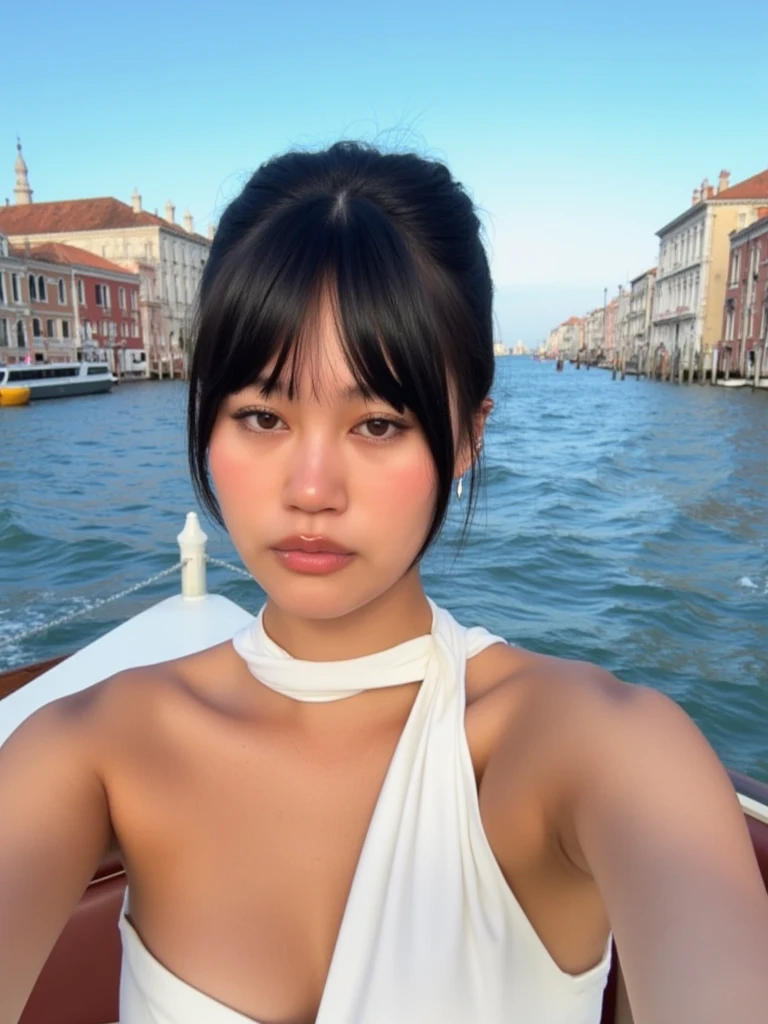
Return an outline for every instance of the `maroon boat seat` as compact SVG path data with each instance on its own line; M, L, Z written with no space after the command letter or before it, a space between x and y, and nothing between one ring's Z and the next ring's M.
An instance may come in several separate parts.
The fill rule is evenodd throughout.
M20 1019L20 1024L115 1024L118 1020L118 998L121 952L118 921L127 879L120 861L112 857L101 865L62 932L41 973Z

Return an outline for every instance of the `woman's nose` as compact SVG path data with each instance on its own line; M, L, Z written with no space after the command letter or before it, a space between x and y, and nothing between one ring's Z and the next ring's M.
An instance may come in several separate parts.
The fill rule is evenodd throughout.
M343 512L347 503L347 491L344 476L343 458L334 445L326 439L305 437L297 439L295 447L291 452L284 492L284 499L287 505L308 513L316 513L324 511Z

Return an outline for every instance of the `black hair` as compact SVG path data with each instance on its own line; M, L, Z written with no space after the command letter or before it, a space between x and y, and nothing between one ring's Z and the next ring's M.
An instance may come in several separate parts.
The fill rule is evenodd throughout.
M308 353L303 328L325 292L332 295L341 342L351 373L360 389L402 411L407 407L421 424L436 469L438 488L433 522L416 560L420 559L441 529L449 504L456 458L450 399L453 394L459 446L474 452L476 441L474 417L492 387L494 369L491 278L477 214L470 198L442 163L406 153L384 153L371 145L341 141L320 152L292 151L263 163L222 216L202 278L189 383L188 454L194 488L204 508L223 526L223 518L208 475L207 450L221 403L229 395L253 383L276 360L265 386L268 393L286 373L293 392L302 360ZM472 459L465 531L477 498L479 459Z

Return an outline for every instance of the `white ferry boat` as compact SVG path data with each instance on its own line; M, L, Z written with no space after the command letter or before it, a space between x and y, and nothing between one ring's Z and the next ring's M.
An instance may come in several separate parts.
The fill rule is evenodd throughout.
M23 364L8 366L0 366L0 388L30 388L30 400L92 394L110 391L116 379L112 374L108 364L104 362L54 362L56 363Z

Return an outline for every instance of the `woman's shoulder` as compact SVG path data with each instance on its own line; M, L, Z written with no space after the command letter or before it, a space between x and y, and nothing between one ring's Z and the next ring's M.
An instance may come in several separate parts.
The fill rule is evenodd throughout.
M200 706L209 701L215 692L214 680L226 680L227 644L220 644L213 648L172 660L127 668L83 689L61 697L42 706L20 725L18 730L42 729L56 733L66 732L77 736L81 742L92 744L93 752L113 750L115 743L132 736L148 737L161 731L164 721L171 721L184 707Z
M524 782L527 792L576 866L588 869L576 836L575 822L580 809L598 789L620 784L618 779L647 776L646 764L665 765L667 773L676 773L681 751L707 745L691 718L670 698L653 688L623 681L610 672L590 662L564 659L510 647L498 656L506 660L508 674L479 698L504 725L498 728L489 758L494 764L496 785L514 796Z

